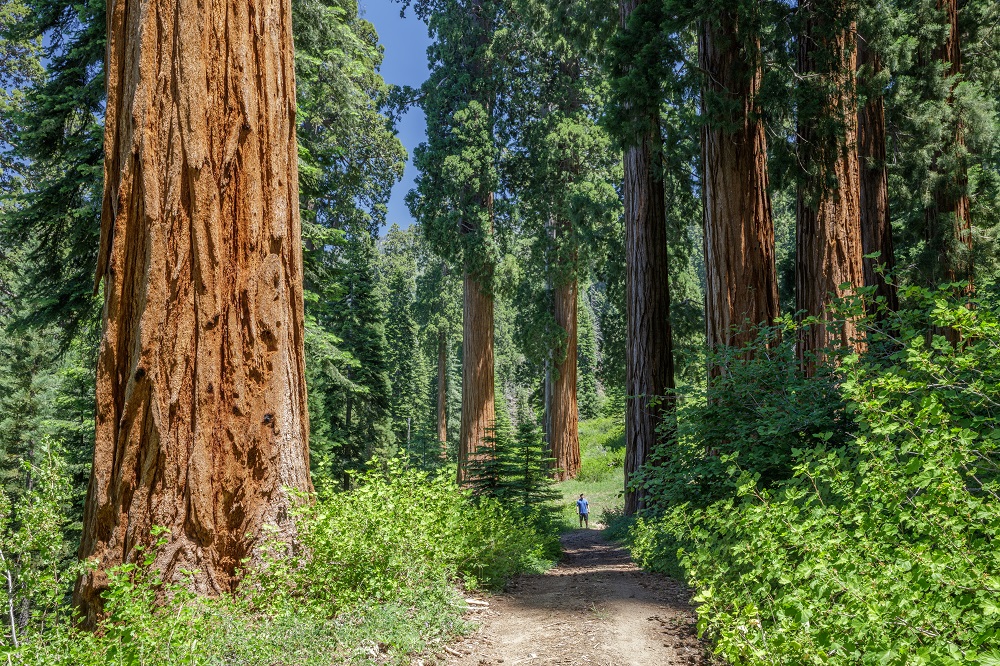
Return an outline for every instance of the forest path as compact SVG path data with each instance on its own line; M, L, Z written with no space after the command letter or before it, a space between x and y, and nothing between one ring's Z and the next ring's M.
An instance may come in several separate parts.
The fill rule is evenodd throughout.
M525 575L516 580L506 593L487 598L490 606L469 613L481 623L480 628L467 638L448 647L443 656L447 664L458 666L537 665L657 666L709 664L704 647L695 636L695 616L689 602L690 593L681 582L639 570L623 547L604 540L599 530L572 531L562 537L564 556L560 564L542 575Z

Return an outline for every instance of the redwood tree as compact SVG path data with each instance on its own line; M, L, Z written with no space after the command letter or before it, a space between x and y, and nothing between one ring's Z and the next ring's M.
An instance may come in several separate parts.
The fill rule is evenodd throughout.
M866 88L864 102L859 110L857 140L859 164L860 224L862 241L864 285L875 288L874 300L868 309L875 313L878 309L876 302L881 301L890 311L898 310L898 298L896 286L885 274L894 270L895 262L892 232L888 200L888 181L886 163L886 136L884 99L878 78L883 66L879 55L862 36L857 43L858 83Z
M966 282L968 291L973 291L971 212L968 191L968 178L965 162L965 128L961 117L955 110L954 91L962 77L962 55L958 0L937 0L937 5L947 30L946 37L934 50L934 56L941 64L941 71L947 82L948 92L946 103L952 125L950 135L952 139L947 146L942 146L935 155L931 169L936 174L932 188L930 204L925 211L927 242L938 251L937 262L945 280Z
M663 149L659 118L660 104L659 58L654 44L658 34L658 6L649 0L619 0L622 34L618 42L624 67L618 102L623 115L624 180L623 184L626 261L626 397L625 513L633 514L645 507L645 492L630 485L634 475L648 461L652 448L661 436L658 432L662 423L672 427L674 375L671 331L665 200L662 161Z
M188 570L194 590L209 594L234 589L237 569L252 553L265 524L277 525L281 534L291 535L289 489L310 490L303 352L302 272L295 129L295 90L290 3L273 0L215 0L139 6L134 0L117 0L109 6L103 214L97 276L104 284L104 328L97 375L97 417L94 461L86 505L80 556L96 561L97 569L80 580L75 593L91 622L98 616L108 568L136 559L139 546L149 545L154 525L170 529L170 542L156 553L154 563L168 581L179 581Z
M848 296L864 284L860 221L856 96L854 81L856 63L853 0L799 0L799 10L802 24L798 47L799 92L797 158L803 172L797 192L796 261L796 310L819 319L820 323L804 326L799 331L798 352L807 373L814 371L814 355L829 347L857 345L856 325L853 317L842 317L831 310L832 298Z
M465 482L468 464L494 421L494 316L493 274L497 253L493 232L496 177L496 148L494 134L496 96L491 45L502 16L502 5L488 0L413 0L401 0L404 7L412 4L418 16L425 20L435 41L428 51L431 72L422 89L421 105L427 118L427 141L416 149L414 160L419 170L416 189L408 195L408 204L434 251L463 268L462 404L458 458L458 480Z
M708 347L741 346L753 340L756 326L772 324L778 313L778 299L773 218L768 185L767 145L759 101L761 81L760 40L754 32L755 21L748 10L737 16L736 10L720 8L719 13L702 18L699 33L699 63L704 74L702 109L705 122L702 131L702 146L706 283L706 326ZM717 374L721 369L713 366L712 373Z

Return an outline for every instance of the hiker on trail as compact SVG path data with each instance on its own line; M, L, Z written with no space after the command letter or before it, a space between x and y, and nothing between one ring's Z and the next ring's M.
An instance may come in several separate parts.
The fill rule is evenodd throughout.
M583 528L585 524L589 530L589 503L582 493L576 503L578 508L580 527Z

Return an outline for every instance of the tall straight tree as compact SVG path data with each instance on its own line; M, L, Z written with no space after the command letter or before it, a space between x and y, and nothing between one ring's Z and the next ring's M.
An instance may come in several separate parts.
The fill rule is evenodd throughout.
M498 254L494 238L494 195L496 188L496 147L494 135L496 104L492 42L502 18L502 3L489 0L414 0L415 11L428 25L435 42L428 51L432 72L422 88L422 106L427 118L427 142L416 149L414 160L420 172L416 187L407 200L434 251L463 267L462 403L458 458L458 480L466 481L466 467L494 420L494 310L493 277Z
M706 330L708 348L745 345L753 339L757 325L771 325L778 314L778 298L773 217L769 191L766 136L759 99L762 76L759 30L761 17L759 2L721 6L701 18L699 29L699 64L703 73L702 110L705 121L702 131L702 147L706 289ZM723 369L712 367L712 375Z
M799 329L798 350L804 371L811 374L815 369L816 355L832 346L857 345L856 324L850 316L840 319L831 309L832 298L848 296L864 284L861 243L855 76L856 62L854 0L800 0L798 9L801 22L797 56L799 77L797 159L803 170L797 193L796 256L796 310L821 321Z
M645 492L631 484L633 477L648 460L662 423L670 427L674 416L674 369L670 318L666 217L660 124L661 65L656 40L660 38L661 8L649 0L619 0L621 33L615 41L624 72L618 84L619 105L623 123L620 136L624 150L624 181L623 186L626 263L626 401L625 512L631 515L645 507Z
M153 526L165 526L172 532L168 545L156 552L154 564L171 583L189 578L196 592L213 593L234 589L237 569L252 552L265 524L277 525L283 534L291 533L289 489L310 490L303 358L303 295L295 129L295 90L290 3L273 0L181 2L140 7L132 0L117 0L109 6L104 196L97 278L104 281L104 331L98 364L96 445L79 556L97 561L97 569L80 579L75 594L91 622L97 617L109 567L136 559L138 546L150 543Z
M947 116L951 123L947 147L943 146L936 152L931 168L936 174L932 187L930 203L925 210L927 243L938 250L937 263L943 272L943 277L949 281L967 283L970 293L974 286L972 259L971 207L968 192L968 176L965 161L965 128L961 116L955 112L955 90L962 77L962 53L958 0L937 0L937 8L946 29L945 38L934 48L934 57L940 64L940 70L947 83Z
M857 41L858 83L864 94L864 100L858 112L858 133L857 140L860 177L860 223L862 242L864 282L865 287L874 287L874 299L868 309L874 313L879 311L879 302L888 310L895 311L899 306L896 284L886 276L896 268L888 196L888 179L886 163L886 135L884 97L881 90L882 61L879 54L862 34Z
M578 429L577 364L579 282L585 277L592 259L590 250L616 221L621 210L614 184L620 177L608 134L598 123L593 111L603 106L607 79L596 63L606 28L614 22L606 4L582 2L554 3L549 0L521 0L515 4L522 30L514 34L513 63L504 117L510 138L504 145L514 145L504 169L516 180L509 188L518 193L519 213L526 232L532 236L534 272L545 276L545 311L536 313L543 342L532 344L546 365L545 392L546 434L557 480L573 479L581 469Z

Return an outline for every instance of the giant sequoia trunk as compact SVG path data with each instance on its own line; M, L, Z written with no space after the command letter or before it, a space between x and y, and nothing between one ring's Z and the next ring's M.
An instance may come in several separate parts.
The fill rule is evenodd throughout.
M467 467L495 420L494 384L494 302L492 290L492 265L479 265L467 255L463 283L462 404L458 456L458 483L466 483L468 476ZM467 6L474 27L475 54L468 64L469 75L476 84L472 86L476 99L489 116L493 113L494 102L480 81L489 77L486 59L493 27L489 22L487 9L483 0L470 0ZM475 193L474 205L484 211L489 221L488 233L492 233L494 193L487 189L488 178L478 172L481 190ZM467 221L463 221L459 233L476 234L478 229Z
M565 344L554 355L554 374L551 391L550 414L551 421L550 440L551 453L556 471L556 479L560 481L576 477L580 470L580 453L578 428L577 375L577 309L578 297L577 280L563 285L557 285L554 290L554 311L556 323L566 334Z
M494 303L492 294L483 288L479 280L467 270L464 275L462 368L462 399L461 422L458 457L458 481L463 484L468 478L467 464L473 457L495 419L494 385Z
M756 39L739 33L738 20L732 12L724 11L713 20L707 18L701 25L699 40L699 63L706 77L702 93L703 113L707 120L702 130L702 150L704 174L704 239L706 270L706 326L708 347L742 346L753 340L759 325L771 325L778 314L778 300L773 219L768 186L767 153L765 131L757 99L761 81L760 65L749 60L759 58ZM722 369L713 366L712 375L718 374Z
M800 9L806 17L798 48L798 67L808 94L801 98L799 111L798 161L805 171L797 193L796 309L819 319L822 323L801 327L798 338L798 351L804 371L811 374L817 361L822 361L822 350L834 346L859 346L855 318L842 316L832 311L832 298L848 296L864 283L860 221L856 96L853 79L856 66L854 26L846 12L844 0L800 0Z
M671 330L669 316L669 284L664 187L662 176L662 141L659 125L659 109L632 108L632 113L644 129L631 137L624 150L624 218L626 241L626 290L627 312L626 347L626 404L625 511L631 515L645 507L645 493L641 490L629 490L629 483L635 473L647 462L651 451L659 436L658 431L665 418L672 420L674 378ZM620 0L621 24L626 27L632 13L648 0Z
M888 310L894 311L898 309L898 299L896 286L886 275L894 270L895 264L891 225L888 203L884 101L882 94L869 89L867 98L858 115L858 148L860 175L860 221L863 255L879 254L876 258L868 257L863 258L864 286L875 288L874 299L868 310L875 315L878 310L877 301L881 301ZM881 60L862 38L857 45L857 63L862 82L871 87L871 81L882 69Z
M950 282L965 282L970 293L974 286L972 255L971 215L966 166L961 156L965 147L965 132L962 119L956 116L951 146L953 167L943 166L950 160L944 159L947 148L936 153L932 170L946 173L939 173L933 188L931 202L925 212L927 242L937 250L936 267L941 269L941 275L931 274L931 286L941 278ZM950 87L947 105L954 106L953 93L962 69L960 31L958 21L958 0L938 0L937 7L943 12L948 28L947 38L935 51L936 58L945 64L944 75L949 78Z
M234 589L236 569L251 555L265 524L276 525L283 536L292 534L287 488L309 490L306 399L303 366L303 298L294 115L295 95L290 4L285 0L186 0L155 4L116 0L109 4L104 197L98 279L104 279L104 330L97 374L96 442L79 556L95 561L98 569L80 579L75 594L91 623L98 616L108 568L137 559L137 547L151 543L150 528L163 525L171 531L169 543L156 553L154 564L173 583L189 571L194 590L209 594Z

